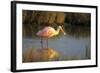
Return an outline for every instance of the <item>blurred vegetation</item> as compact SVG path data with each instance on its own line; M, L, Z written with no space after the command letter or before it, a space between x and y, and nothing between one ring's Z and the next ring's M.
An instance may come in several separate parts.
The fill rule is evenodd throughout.
M86 27L90 26L91 22L90 19L91 21L91 15L88 13L73 13L69 12L71 13L66 13L66 19L65 19L67 23L72 24L70 25L80 26L84 27L82 26L88 26Z
M46 26L50 26L55 28L56 30L57 26L61 25L59 26L63 26L63 27L69 35L73 35L77 37L81 35L81 36L85 37L90 35L91 18L91 15L88 13L77 13L65 12L67 13L63 12L59 12L43 11L37 11L27 10L23 10L23 14L22 12L23 16L22 15L23 23L22 21L23 25L23 37L31 37L36 35L36 32L39 32L37 31L45 27Z

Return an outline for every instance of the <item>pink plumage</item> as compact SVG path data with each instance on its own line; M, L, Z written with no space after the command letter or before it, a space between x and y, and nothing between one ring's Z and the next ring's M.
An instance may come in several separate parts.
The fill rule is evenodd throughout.
M49 38L54 36L56 32L54 31L57 31L53 28L48 26L43 29L37 32L37 35L41 37Z
M41 37L41 46L43 49L43 45L42 42L43 44L42 38L47 38L46 41L47 39L47 49L48 47L48 38L52 38L51 37L58 35L60 30L64 33L64 36L66 34L60 25L56 31L54 28L53 28L49 26L45 27L44 29L40 30L35 34L40 37Z

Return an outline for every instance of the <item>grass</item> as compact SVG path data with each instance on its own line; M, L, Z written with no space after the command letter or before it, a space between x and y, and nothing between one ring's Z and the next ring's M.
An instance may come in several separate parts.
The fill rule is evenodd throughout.
M86 53L85 57L88 59L90 59L91 58L91 54L90 49L87 45L86 48Z

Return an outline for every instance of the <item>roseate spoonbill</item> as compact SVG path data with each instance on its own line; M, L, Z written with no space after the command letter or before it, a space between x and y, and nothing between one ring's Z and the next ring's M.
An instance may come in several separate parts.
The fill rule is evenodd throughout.
M45 38L46 38L47 42L47 49L48 47L48 38L50 38L59 34L60 30L62 31L65 36L66 34L61 26L58 26L57 30L56 30L53 28L49 26L48 26L43 29L38 31L36 35L40 37L41 37L41 47L43 48L43 44L42 43L43 43L42 39Z

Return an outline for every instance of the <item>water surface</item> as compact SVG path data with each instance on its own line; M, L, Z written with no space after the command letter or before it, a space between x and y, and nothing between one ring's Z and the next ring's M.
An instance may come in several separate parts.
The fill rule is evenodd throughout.
M90 37L84 37L76 38L75 36L65 35L67 36L62 35L57 38L50 38L48 42L48 46L49 48L53 48L55 50L60 53L60 57L59 60L68 60L69 59L70 60L75 59L73 60L82 59L90 59ZM41 49L41 45L40 41L41 41L39 37L36 37L32 38L23 38L23 52L25 52L28 48ZM43 44L46 49L46 40L43 40Z

